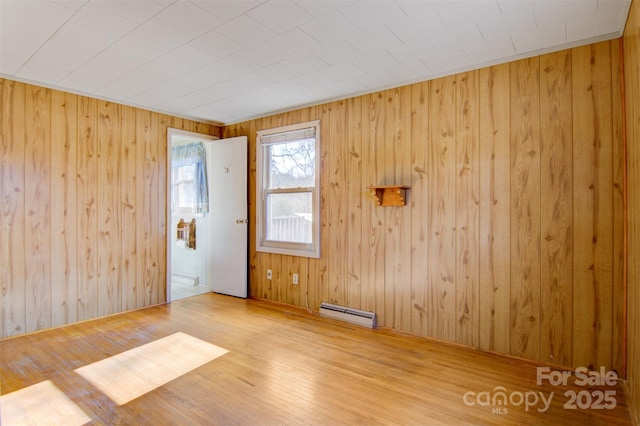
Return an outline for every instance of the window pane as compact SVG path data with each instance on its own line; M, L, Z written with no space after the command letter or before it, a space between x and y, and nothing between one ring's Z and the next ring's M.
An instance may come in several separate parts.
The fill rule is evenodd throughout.
M266 240L275 241L303 243L312 243L312 195L310 191L305 193L268 194L266 202L267 224Z
M268 181L268 189L283 188L314 187L315 179L315 143L314 139L307 139L303 140L295 141L285 143L265 145L269 165L268 170L269 174Z
M173 191L172 196L173 203L172 208L190 209L189 210L193 209L196 201L195 182L196 164L178 167L172 169L172 173Z
M187 183L185 184L178 184L177 187L178 202L177 205L180 208L193 208L195 204L195 198L194 183Z
M193 165L183 166L177 168L177 180L180 181L192 181L195 179L195 175L196 167L194 163Z

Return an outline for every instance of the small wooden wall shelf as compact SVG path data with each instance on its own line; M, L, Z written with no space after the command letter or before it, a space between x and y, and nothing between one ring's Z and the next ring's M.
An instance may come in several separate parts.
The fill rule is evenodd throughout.
M368 189L370 190L376 201L377 205L382 206L404 206L406 203L406 190L410 188L409 186L399 185L388 185L386 186L369 186Z

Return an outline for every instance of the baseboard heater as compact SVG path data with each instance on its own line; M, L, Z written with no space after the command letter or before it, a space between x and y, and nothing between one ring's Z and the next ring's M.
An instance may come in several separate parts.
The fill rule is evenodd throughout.
M346 307L322 302L319 311L320 315L341 320L370 328L376 328L376 315L375 313Z

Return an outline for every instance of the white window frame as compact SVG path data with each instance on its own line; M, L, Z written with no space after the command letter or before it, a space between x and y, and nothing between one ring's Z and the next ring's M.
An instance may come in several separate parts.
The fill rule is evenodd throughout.
M174 175L173 167L171 169L172 191L172 195L179 199L179 195L180 189L182 185L186 185L195 186L195 179L187 180L181 180ZM190 206L180 206L177 201L176 201L172 208L173 213L176 214L182 213L183 214L190 214L193 212L193 208ZM172 204L175 200L171 200ZM195 168L195 166L190 166ZM186 165L182 167L187 167Z
M314 258L320 258L320 130L320 121L316 120L287 126L257 131L256 141L256 248L257 252L264 252ZM269 136L302 130L308 128L315 128L314 186L302 188L268 189L268 179L266 175L269 170L267 164L268 159L265 153L265 144L262 139ZM294 192L310 192L312 200L312 243L297 243L269 240L265 239L267 234L266 208L267 194L288 193Z

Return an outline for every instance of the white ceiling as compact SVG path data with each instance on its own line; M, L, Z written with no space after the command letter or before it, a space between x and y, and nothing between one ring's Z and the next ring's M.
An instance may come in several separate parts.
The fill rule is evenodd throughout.
M631 0L470 0L466 1L396 0L292 0L191 0L0 0L0 76L189 118L229 124L282 111L366 93L568 47L621 36Z

